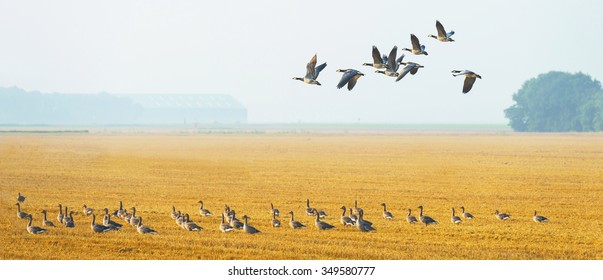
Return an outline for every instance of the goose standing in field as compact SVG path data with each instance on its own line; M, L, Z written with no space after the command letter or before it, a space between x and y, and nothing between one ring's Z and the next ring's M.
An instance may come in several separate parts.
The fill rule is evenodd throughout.
M462 221L460 217L455 215L455 210L456 209L452 208L451 221L454 224L460 224Z
M428 216L424 216L423 213L423 206L419 206L420 212L419 218L421 222L425 224L427 226L430 224L434 224L432 225L439 224L434 219Z
M510 219L511 216L509 214L505 213L501 213L497 210L496 209L495 214L496 218L500 220L505 220Z
M136 226L137 230L140 234L156 234L158 233L154 230L142 224L142 217L138 217Z
M190 221L190 219L189 214L185 214L185 217L184 228L189 231L200 231L204 229L192 221Z
M537 212L538 211L534 210L533 220L538 223L549 222L549 219L543 216L537 215Z
M22 196L20 192L18 193L17 202L22 203L25 201L26 197Z
M225 221L225 217L224 213L221 214L222 220L219 228L222 232L226 233L234 230L234 228L227 223Z
M61 223L63 224L67 224L66 223L70 218L71 217L67 214L69 213L68 208L69 207L65 206L65 209L63 218Z
M182 226L183 220L184 222L184 215L182 215L180 211L177 211L177 219L176 217L175 221L178 226Z
M111 227L106 226L98 224L95 224L95 214L91 214L92 218L91 224L91 228L94 232L99 233L103 233L109 231L114 229Z
M117 217L122 218L120 219L124 219L124 218L126 214L125 208L124 210L123 208L123 204L121 200L120 201L119 211L118 209L117 213Z
M420 44L419 40L414 34L410 34L411 38L412 49L404 48L402 50L408 51L412 53L412 54L419 55L423 54L424 55L428 55L428 54L425 50L425 46Z
M357 207L358 203L356 199L354 202L354 207L350 209L352 209L354 213L358 213L364 209L358 207L358 205ZM356 219L357 221L357 218Z
M406 218L406 221L411 224L414 224L418 222L415 216L413 216L410 207L408 210L408 214Z
M280 216L280 211L278 209L274 208L273 203L270 203L271 209L271 215L276 216Z
M202 200L201 200L197 202L201 204L200 205L199 212L201 216L212 216L213 214L210 210L206 209L203 208L204 205Z
M89 216L93 214L94 210L95 209L89 208L87 207L85 203L83 206L83 213L87 216Z
M476 79L477 78L481 79L482 77L479 75L471 71L467 70L452 70L452 73L454 77L462 75L466 77L465 78L462 92L465 94L469 92L472 88L473 84L475 83Z
M294 213L295 212L291 211L289 213L291 216L289 223L290 227L294 229L306 228L307 227L300 222L294 220Z
M138 224L138 220L141 218L136 216L136 208L134 207L131 208L132 212L132 216L131 216L129 221L132 226L137 226Z
M452 30L451 31L447 33L442 24L437 20L436 21L437 36L433 35L428 35L428 37L431 37L437 39L438 41L445 42L454 42L454 40L450 37L456 33Z
M42 210L41 212L43 215L43 221L42 225L45 226L51 227L55 227L55 226L51 221L47 220L47 212L46 210Z
M401 69L397 72L397 77L395 81L397 82L401 80L403 78L409 73L414 76L418 71L419 68L424 68L424 66L414 62L402 62L399 64L405 65L405 67Z
M231 222L232 214L231 208L227 205L225 203L224 208L224 214L228 223L230 223Z
M390 77L397 77L398 75L397 71L398 71L399 66L402 61L404 57L404 55L402 55L398 58L396 60L397 54L397 46L394 46L390 52L387 62L387 67L385 71L381 70L376 70L375 73L380 73Z
M313 208L310 207L310 203L309 199L307 199L306 203L306 207L307 206L305 211L308 216L313 216L314 214Z
M62 205L60 204L58 205L59 209L59 214L57 216L57 220L62 224L63 224L64 216L62 208ZM67 214L66 212L65 214Z
M103 225L106 226L110 227L116 230L121 229L122 227L122 225L114 221L112 221L107 208L104 208L105 214L103 218Z
M281 225L280 221L276 218L276 213L273 212L272 215L273 215L273 219L272 219L271 223L273 227L281 227Z
M358 79L362 76L364 76L364 74L357 70L353 69L337 69L336 72L342 72L344 73L341 78L337 86L336 86L339 90L347 84L347 87L350 92L354 87L357 82Z
M372 223L367 223L367 222L363 220L363 215L364 211L362 209L359 213L358 218L356 225L359 230L363 232L375 231L376 230L373 226L372 228Z
M69 216L64 219L64 221L65 227L70 228L74 228L75 226L74 220L73 217L73 211L70 211L69 214Z
M379 51L377 47L373 45L372 49L372 53L373 63L364 63L361 65L365 66L369 66L373 67L377 69L384 69L388 67L388 58L385 54L382 56Z
M320 216L317 209L313 209L315 213L316 217L315 223L316 227L320 230L327 230L333 228L335 227L323 221L320 221Z
M244 231L249 234L254 234L259 233L261 232L254 227L248 224L248 217L249 216L245 215L242 217L244 218L243 231Z
M181 215L176 211L175 206L172 206L172 209L171 218L175 220L176 219Z
M464 206L459 207L461 208L462 212L462 217L466 219L473 219L474 217L473 215L467 212L465 212L465 210Z
M316 67L317 61L317 55L315 54L307 64L306 69L306 74L303 78L299 77L295 77L292 79L302 81L307 84L315 84L319 86L322 84L315 79L317 79L320 72L326 67L327 63L324 63Z
M133 215L131 214L133 213L128 213L127 210L124 209L123 219L126 223L130 224L131 219Z
M356 223L348 216L345 216L347 210L345 206L343 206L339 209L342 209L342 214L340 218L340 221L342 225L347 226L352 226Z
M231 210L231 219L230 224L233 228L238 229L243 229L244 224L239 220L236 217L236 212L233 210Z
M29 220L27 226L27 231L31 234L39 234L47 232L49 232L45 229L41 228L37 226L32 226L32 222L33 218L31 214L28 214L26 218L30 219Z
M386 205L387 204L383 203L379 205L383 206L383 217L387 220L393 220L394 217L391 212L387 211L386 206Z
M21 219L25 219L27 218L29 214L25 212L22 212L20 207L20 203L18 203L14 204L18 207L17 212L17 217Z

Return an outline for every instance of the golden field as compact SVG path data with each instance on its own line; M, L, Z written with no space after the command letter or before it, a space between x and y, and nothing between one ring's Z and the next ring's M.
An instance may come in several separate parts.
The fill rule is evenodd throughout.
M0 259L603 259L603 134L425 133L398 133L304 134L136 134L0 134ZM126 224L121 231L96 234L90 230L90 218L82 214L83 203L97 210L104 208L117 209L121 199L127 209L134 205L146 224L158 231L159 235L141 235ZM56 223L57 205L61 203L75 210L76 229L50 228L50 233L33 236L26 231L26 220L17 219L15 204L18 191L27 197L22 210L34 214L34 225L41 225L41 209L49 210L49 219ZM238 231L225 234L218 231L219 215L225 203L236 209L239 219L245 214L262 233L251 235ZM367 233L341 226L339 219L341 205L352 206L355 199L365 211L365 219L372 221L378 231ZM325 210L329 215L325 220L338 227L328 231L317 231L312 218L304 214L306 197L317 208ZM184 231L170 217L172 205L192 216L205 230L198 232ZM407 207L418 215L418 205L425 206L425 213L439 221L436 226L410 225L404 221ZM450 221L450 208L463 206L477 218L454 226ZM281 211L284 228L271 228L270 202ZM287 225L289 210L294 210L296 219L307 225L308 229L292 230ZM197 202L200 198L215 215L208 218L199 216ZM386 222L381 215L381 202L386 202L396 220ZM534 209L550 219L550 224L536 224L531 220ZM504 222L496 220L493 213L496 209L509 213L513 219Z

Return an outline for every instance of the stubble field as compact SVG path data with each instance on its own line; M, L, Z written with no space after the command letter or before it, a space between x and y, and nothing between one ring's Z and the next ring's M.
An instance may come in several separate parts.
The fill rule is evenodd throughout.
M603 259L603 134L531 134L409 133L211 135L173 134L0 134L0 259ZM128 224L120 231L97 234L90 229L90 218L81 213L83 203L95 209L118 209L120 199L126 208L135 206L144 223L158 231L158 235L140 235ZM34 225L41 225L41 209L49 210L49 219L56 223L59 202L75 210L75 228L51 227L49 233L35 236L26 232L26 220L17 219L15 202L18 191L27 197L21 209L34 215ZM240 216L249 215L251 224L263 232L255 236L238 231L225 234L218 231L223 204L229 204ZM372 221L378 231L364 234L355 228L344 228L339 222L340 206L353 206L354 199L365 210L365 219ZM201 233L182 230L170 217L171 206L191 214L191 218L205 229ZM324 220L337 227L328 231L317 231L312 218L304 214L307 197L313 206L330 214ZM407 207L418 214L418 205L425 206L425 213L440 222L436 226L410 225L404 221ZM477 218L457 225L450 223L450 209L462 205ZM281 211L284 228L271 228L270 202ZM309 227L295 231L286 225L291 209L296 213L295 218ZM536 224L531 220L534 209L550 219L550 224ZM200 217L197 202L202 198L214 217ZM497 221L493 213L496 209L512 214L512 220ZM381 216L383 201L396 218L387 222Z

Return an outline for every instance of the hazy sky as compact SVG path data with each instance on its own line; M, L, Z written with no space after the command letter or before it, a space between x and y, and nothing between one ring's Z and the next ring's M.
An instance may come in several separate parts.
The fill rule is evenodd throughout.
M249 109L249 122L474 123L507 123L503 111L513 103L511 97L527 79L551 70L587 73L597 79L603 79L603 1L281 1L2 1L0 5L0 87L14 86L44 92L83 93L220 93L232 95ZM371 61L371 46L375 45L387 54L395 44L400 48L410 47L410 33L416 34L429 52L429 57L406 54L406 59L426 65L416 76L409 76L397 83L361 63ZM305 65L316 52L320 63L327 61L328 65L318 79L324 86L308 85L290 78L305 75ZM336 68L355 68L365 73L352 92L334 87L341 76ZM470 69L482 75L468 95L461 94L463 78L450 76L451 69ZM426 36L435 33L436 18L448 29L456 30L455 43L442 43Z

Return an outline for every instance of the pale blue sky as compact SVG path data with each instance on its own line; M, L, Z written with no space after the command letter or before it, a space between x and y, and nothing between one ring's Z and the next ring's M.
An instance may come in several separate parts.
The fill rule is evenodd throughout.
M249 109L249 122L471 123L507 123L502 111L513 103L511 97L526 79L551 70L587 73L597 79L603 79L603 22L602 1L424 1L418 6L408 1L0 1L0 86L13 86L45 92L84 93L221 93L232 95ZM415 33L430 53L427 57L407 54L407 59L426 65L416 76L410 76L397 83L390 78L374 73L374 69L360 64L371 61L371 46L376 45L386 54L395 45L401 48L410 46L409 33ZM290 79L305 74L305 65L315 52L320 63L326 61L328 65L319 78L322 88ZM336 68L355 68L365 73L352 92L335 88L340 76ZM482 75L468 95L461 94L462 77L454 78L449 74L451 69L470 69ZM455 30L454 43L442 43L426 36L435 33L435 19L440 20L446 28Z

